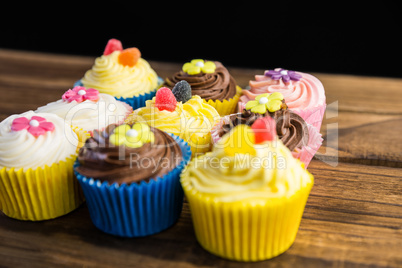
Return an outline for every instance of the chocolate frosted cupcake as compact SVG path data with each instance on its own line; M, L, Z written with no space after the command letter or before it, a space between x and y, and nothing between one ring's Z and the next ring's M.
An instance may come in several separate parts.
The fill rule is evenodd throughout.
M297 148L301 149L304 144L307 144L309 135L307 125L303 119L299 116L293 112L287 109L277 111L273 113L266 112L265 114L254 113L248 110L244 109L242 113L239 113L228 116L229 120L226 121L218 131L219 138L220 137L229 132L232 128L240 124L245 124L251 126L258 118L262 118L266 116L270 116L275 119L276 125L276 131L280 139L287 148L292 151Z
M178 81L185 80L191 85L192 95L198 95L205 101L216 109L219 113L222 116L230 114L234 112L241 93L241 88L235 84L237 83L225 67L219 61L205 61L201 59L195 59L184 64L181 71L177 72L171 77L167 78L165 81L165 86L172 89Z
M106 181L110 184L116 183L120 184L125 183L127 184L144 181L149 182L151 178L162 176L170 171L180 163L183 159L181 150L179 145L172 136L155 128L149 128L147 125L138 124L143 131L148 128L152 131L153 142L146 142L140 147L132 148L127 146L123 147L116 146L110 143L110 139L116 129L116 125L109 125L105 131L100 132L96 131L93 137L87 140L86 144L79 153L78 159L82 164L77 169L78 172L87 177L91 177L102 181ZM127 128L127 132L139 131L128 127L129 125L124 125L120 128ZM145 163L144 158L159 164L151 166L150 163Z
M183 194L179 181L179 175L191 157L191 150L187 143L178 137L140 123L136 123L132 125L124 124L120 126L110 125L102 132L95 131L94 136L88 139L85 145L80 151L75 167L75 172L85 194L91 218L96 227L107 233L128 237L134 237L150 235L161 231L169 227L177 221L181 211L183 199Z
M262 94L256 97L256 101L249 101L242 113L238 113L223 117L219 123L213 128L211 135L215 143L224 135L236 126L240 124L245 124L250 126L259 118L267 117L268 116L274 119L276 123L276 132L279 138L282 142L293 154L297 158L298 158L307 166L318 149L322 142L321 134L316 130L307 124L302 117L290 110L289 110L281 93L275 93L271 94Z

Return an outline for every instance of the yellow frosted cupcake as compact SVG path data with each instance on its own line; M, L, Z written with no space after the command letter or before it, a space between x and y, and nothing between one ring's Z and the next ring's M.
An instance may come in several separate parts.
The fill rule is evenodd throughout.
M124 122L131 124L134 122L143 122L153 127L178 136L189 143L192 150L193 156L210 151L212 142L210 132L212 128L220 119L218 112L210 105L206 103L198 96L192 96L187 82L183 81L175 88L172 91L167 88L160 88L153 99L146 102L146 106L135 110Z
M176 72L173 76L165 79L165 87L173 88L178 81L185 80L191 85L193 95L198 95L207 103L215 108L221 116L229 115L236 111L238 102L241 94L241 88L236 85L235 79L231 76L229 72L223 65L223 64L217 61L208 61L200 59L195 59L190 62L185 63L180 71Z
M268 119L258 119L251 127L243 124L237 126L227 134L214 146L213 151L192 160L181 176L181 182L190 206L196 237L202 247L215 255L232 260L243 261L258 261L272 258L286 251L294 243L308 196L313 185L313 176L305 170L299 160L293 158L291 153L276 136L266 130L266 126L272 126Z
M55 218L68 213L78 207L84 200L80 187L73 174L73 165L76 158L78 146L87 135L76 134L59 116L48 113L37 113L29 111L19 115L12 115L0 123L0 209L9 217L21 220L30 220L35 221Z
M152 69L149 63L141 57L140 51L136 47L123 49L121 42L116 39L110 39L102 56L97 57L91 69L87 71L82 79L76 82L75 86L83 86L87 88L93 88L97 90L101 93L105 93L114 96L116 99L127 103L135 109L145 105L145 101L152 98L155 94L156 90L163 80L158 78L156 72Z

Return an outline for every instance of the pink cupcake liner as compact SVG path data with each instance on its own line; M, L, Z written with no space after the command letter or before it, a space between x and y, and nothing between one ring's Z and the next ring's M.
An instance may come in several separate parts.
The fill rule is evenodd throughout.
M308 129L309 133L309 138L307 144L301 147L303 148L299 149L295 149L292 153L293 157L300 160L305 166L305 168L307 168L312 159L322 144L323 140L322 136L314 126L307 124Z
M309 134L309 138L307 144L303 145L301 149L295 149L292 153L293 157L300 160L305 166L306 169L315 154L322 144L323 140L321 133L317 129L317 128L309 124L307 124ZM222 128L223 125L229 123L231 114L221 118L221 120L217 122L211 131L211 137L213 144L217 143L220 139L219 132Z
M228 124L230 121L230 116L232 115L227 115L223 117L221 117L220 121L217 122L211 130L211 138L213 142L213 144L217 143L221 137L219 135L219 130L223 128L221 127L225 124ZM242 114L240 113L235 113L238 114Z

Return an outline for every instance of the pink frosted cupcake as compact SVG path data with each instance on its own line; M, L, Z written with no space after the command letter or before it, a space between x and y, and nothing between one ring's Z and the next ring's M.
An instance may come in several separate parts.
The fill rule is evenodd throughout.
M285 101L289 109L301 116L306 122L306 123L315 127L319 132L326 107L326 100L324 88L321 82L315 77L309 74L305 73L287 70L280 68L276 68L278 69L265 71L264 75L255 75L255 81L249 81L250 89L248 90L242 90L242 95L238 104L239 111L242 111L249 100L254 100L256 96L265 93L269 93L280 92L284 95Z

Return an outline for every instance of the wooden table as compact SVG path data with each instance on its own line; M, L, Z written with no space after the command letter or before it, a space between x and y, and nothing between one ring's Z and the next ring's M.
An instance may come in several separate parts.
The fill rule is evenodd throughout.
M0 267L207 267L402 267L402 88L402 79L323 74L314 73L325 85L328 108L323 124L322 133L326 141L308 168L315 177L315 183L307 204L296 240L292 247L283 254L271 260L254 263L241 263L225 260L210 254L201 248L195 239L188 204L184 203L183 212L178 222L167 231L145 238L119 238L101 232L93 226L85 204L72 213L54 220L39 222L22 222L0 215ZM0 121L12 114L23 112L56 100L93 64L94 58L25 52L0 49ZM241 86L246 86L254 74L261 74L263 70L228 68ZM150 62L160 76L165 77L180 68L180 64Z

